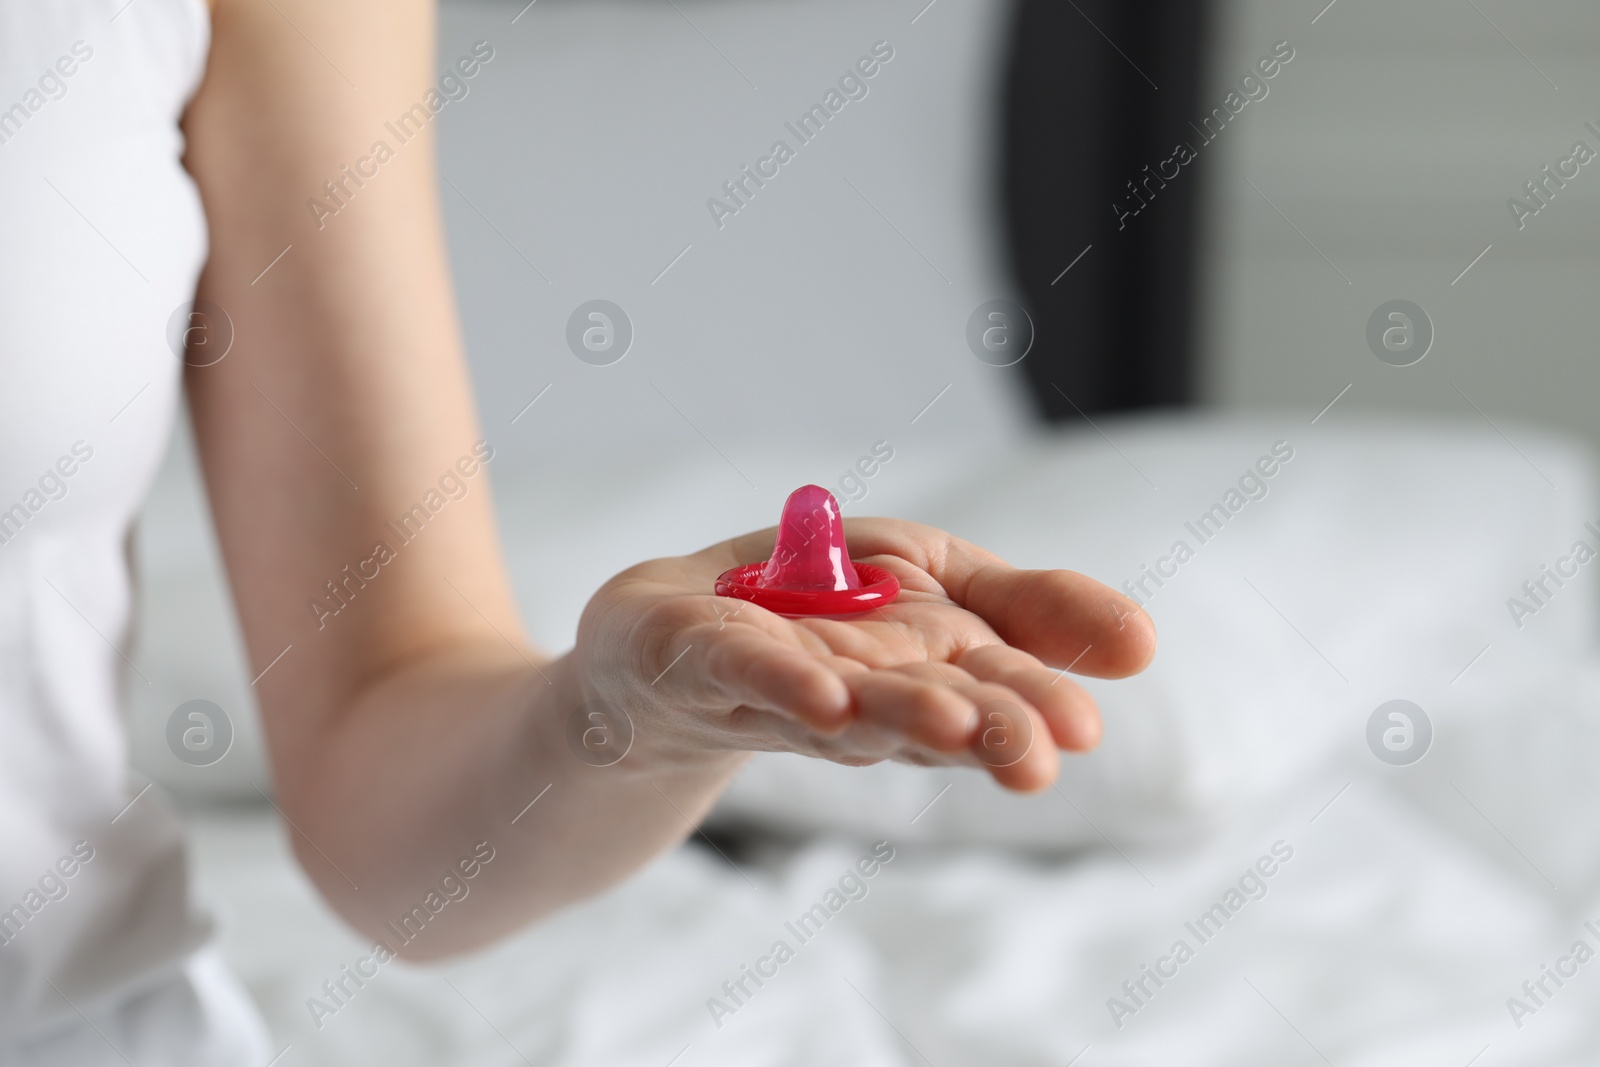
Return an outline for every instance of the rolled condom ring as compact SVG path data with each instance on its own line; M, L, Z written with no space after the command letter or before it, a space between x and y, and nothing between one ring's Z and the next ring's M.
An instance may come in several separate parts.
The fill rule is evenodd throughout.
M889 604L899 595L899 581L885 569L850 560L838 503L828 490L816 485L805 485L791 493L784 506L772 557L766 562L743 565L726 571L715 582L716 595L741 599L783 615L838 615L858 613Z

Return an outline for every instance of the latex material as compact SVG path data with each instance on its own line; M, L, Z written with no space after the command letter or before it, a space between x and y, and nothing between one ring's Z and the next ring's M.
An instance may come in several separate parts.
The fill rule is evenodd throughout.
M809 484L792 492L785 504L773 554L769 561L732 568L720 576L715 583L715 594L745 600L781 614L800 615L852 614L892 603L899 591L898 579L883 569L850 560L838 504L828 489Z

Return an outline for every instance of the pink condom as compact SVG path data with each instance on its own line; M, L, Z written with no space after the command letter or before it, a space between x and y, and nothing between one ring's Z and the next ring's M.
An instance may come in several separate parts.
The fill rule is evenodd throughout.
M898 579L884 569L850 560L837 501L829 491L813 484L796 489L785 502L772 558L763 563L748 564L728 570L715 581L715 594L745 600L777 613L788 615L833 615L857 613L892 603L899 591Z

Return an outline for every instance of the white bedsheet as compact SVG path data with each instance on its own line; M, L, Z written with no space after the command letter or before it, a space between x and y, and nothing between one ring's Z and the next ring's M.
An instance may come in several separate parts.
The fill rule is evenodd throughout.
M354 1064L712 1065L1053 1065L1184 1064L1465 1064L1488 1045L1482 1064L1591 1064L1600 1040L1600 964L1589 964L1519 1029L1504 1002L1580 937L1599 945L1580 920L1600 921L1600 900L1564 910L1543 887L1508 869L1519 857L1477 848L1374 773L1349 778L1335 771L1315 778L1276 808L1180 850L1098 849L1070 859L1033 863L993 850L900 845L895 858L811 942L801 945L784 927L830 887L868 844L834 837L738 870L705 848L676 850L606 897L573 909L479 957L434 970L391 964L318 1030L305 1002L366 948L331 919L289 860L280 831L268 816L206 817L197 825L201 882L232 916L226 949L266 1012L287 1064ZM1254 899L1204 945L1186 929L1279 840L1294 851ZM797 946L796 957L718 1029L706 1003L780 937ZM1106 1002L1183 937L1196 954L1119 1029Z

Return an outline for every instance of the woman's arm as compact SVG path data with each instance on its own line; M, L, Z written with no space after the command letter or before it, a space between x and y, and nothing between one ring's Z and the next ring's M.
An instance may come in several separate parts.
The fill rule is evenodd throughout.
M485 941L509 926L614 880L685 833L683 821L645 782L592 774L537 728L560 717L554 667L523 640L496 540L486 473L460 479L470 488L403 545L392 529L480 439L461 351L436 199L432 123L403 145L386 126L419 102L435 79L433 7L429 0L221 0L206 79L186 117L187 164L202 190L212 247L198 295L224 307L235 323L235 348L220 364L190 370L188 385L211 504L255 671L292 647L257 683L281 808L295 828L296 853L319 887L350 921L371 934L408 911L454 862L487 839L497 856L475 883L471 906L446 910L411 951L422 957ZM380 142L395 153L319 228L306 204ZM737 757L723 756L658 782L692 818L700 815ZM395 553L364 586L347 580L346 565L359 576L380 540ZM330 579L350 598L348 607L319 621L308 603L327 601ZM554 781L540 808L511 825L520 808Z
M850 527L876 561L894 567L908 588L892 622L800 626L734 603L705 595L717 570L771 549L772 531L684 558L647 564L608 583L586 610L576 651L552 660L524 640L505 576L484 471L468 474L479 435L463 361L437 203L432 121L403 144L391 128L435 83L433 8L428 0L221 0L207 76L185 119L188 165L203 195L212 244L199 292L232 316L237 341L221 363L188 369L188 390L212 508L254 669L278 793L301 863L335 907L358 928L379 937L482 840L496 850L465 904L445 909L406 952L419 959L469 948L616 881L686 835L751 749L785 749L862 762L881 757L971 764L975 704L1004 694L1051 740L994 776L1013 788L1040 789L1055 775L1055 746L1088 747L1098 734L1093 705L1068 681L1052 687L1041 660L1063 666L1093 645L1076 670L1112 676L1140 668L1153 648L1147 619L1120 595L1066 572L1020 572L938 531L885 521ZM600 697L626 708L638 729L633 751L614 767L594 768L571 754L564 733L575 708ZM339 182L345 207L320 220L306 204ZM443 507L415 517L402 542L402 520L433 491ZM380 149L393 158L366 164L359 188L344 172ZM683 649L692 649L657 685L646 684Z

